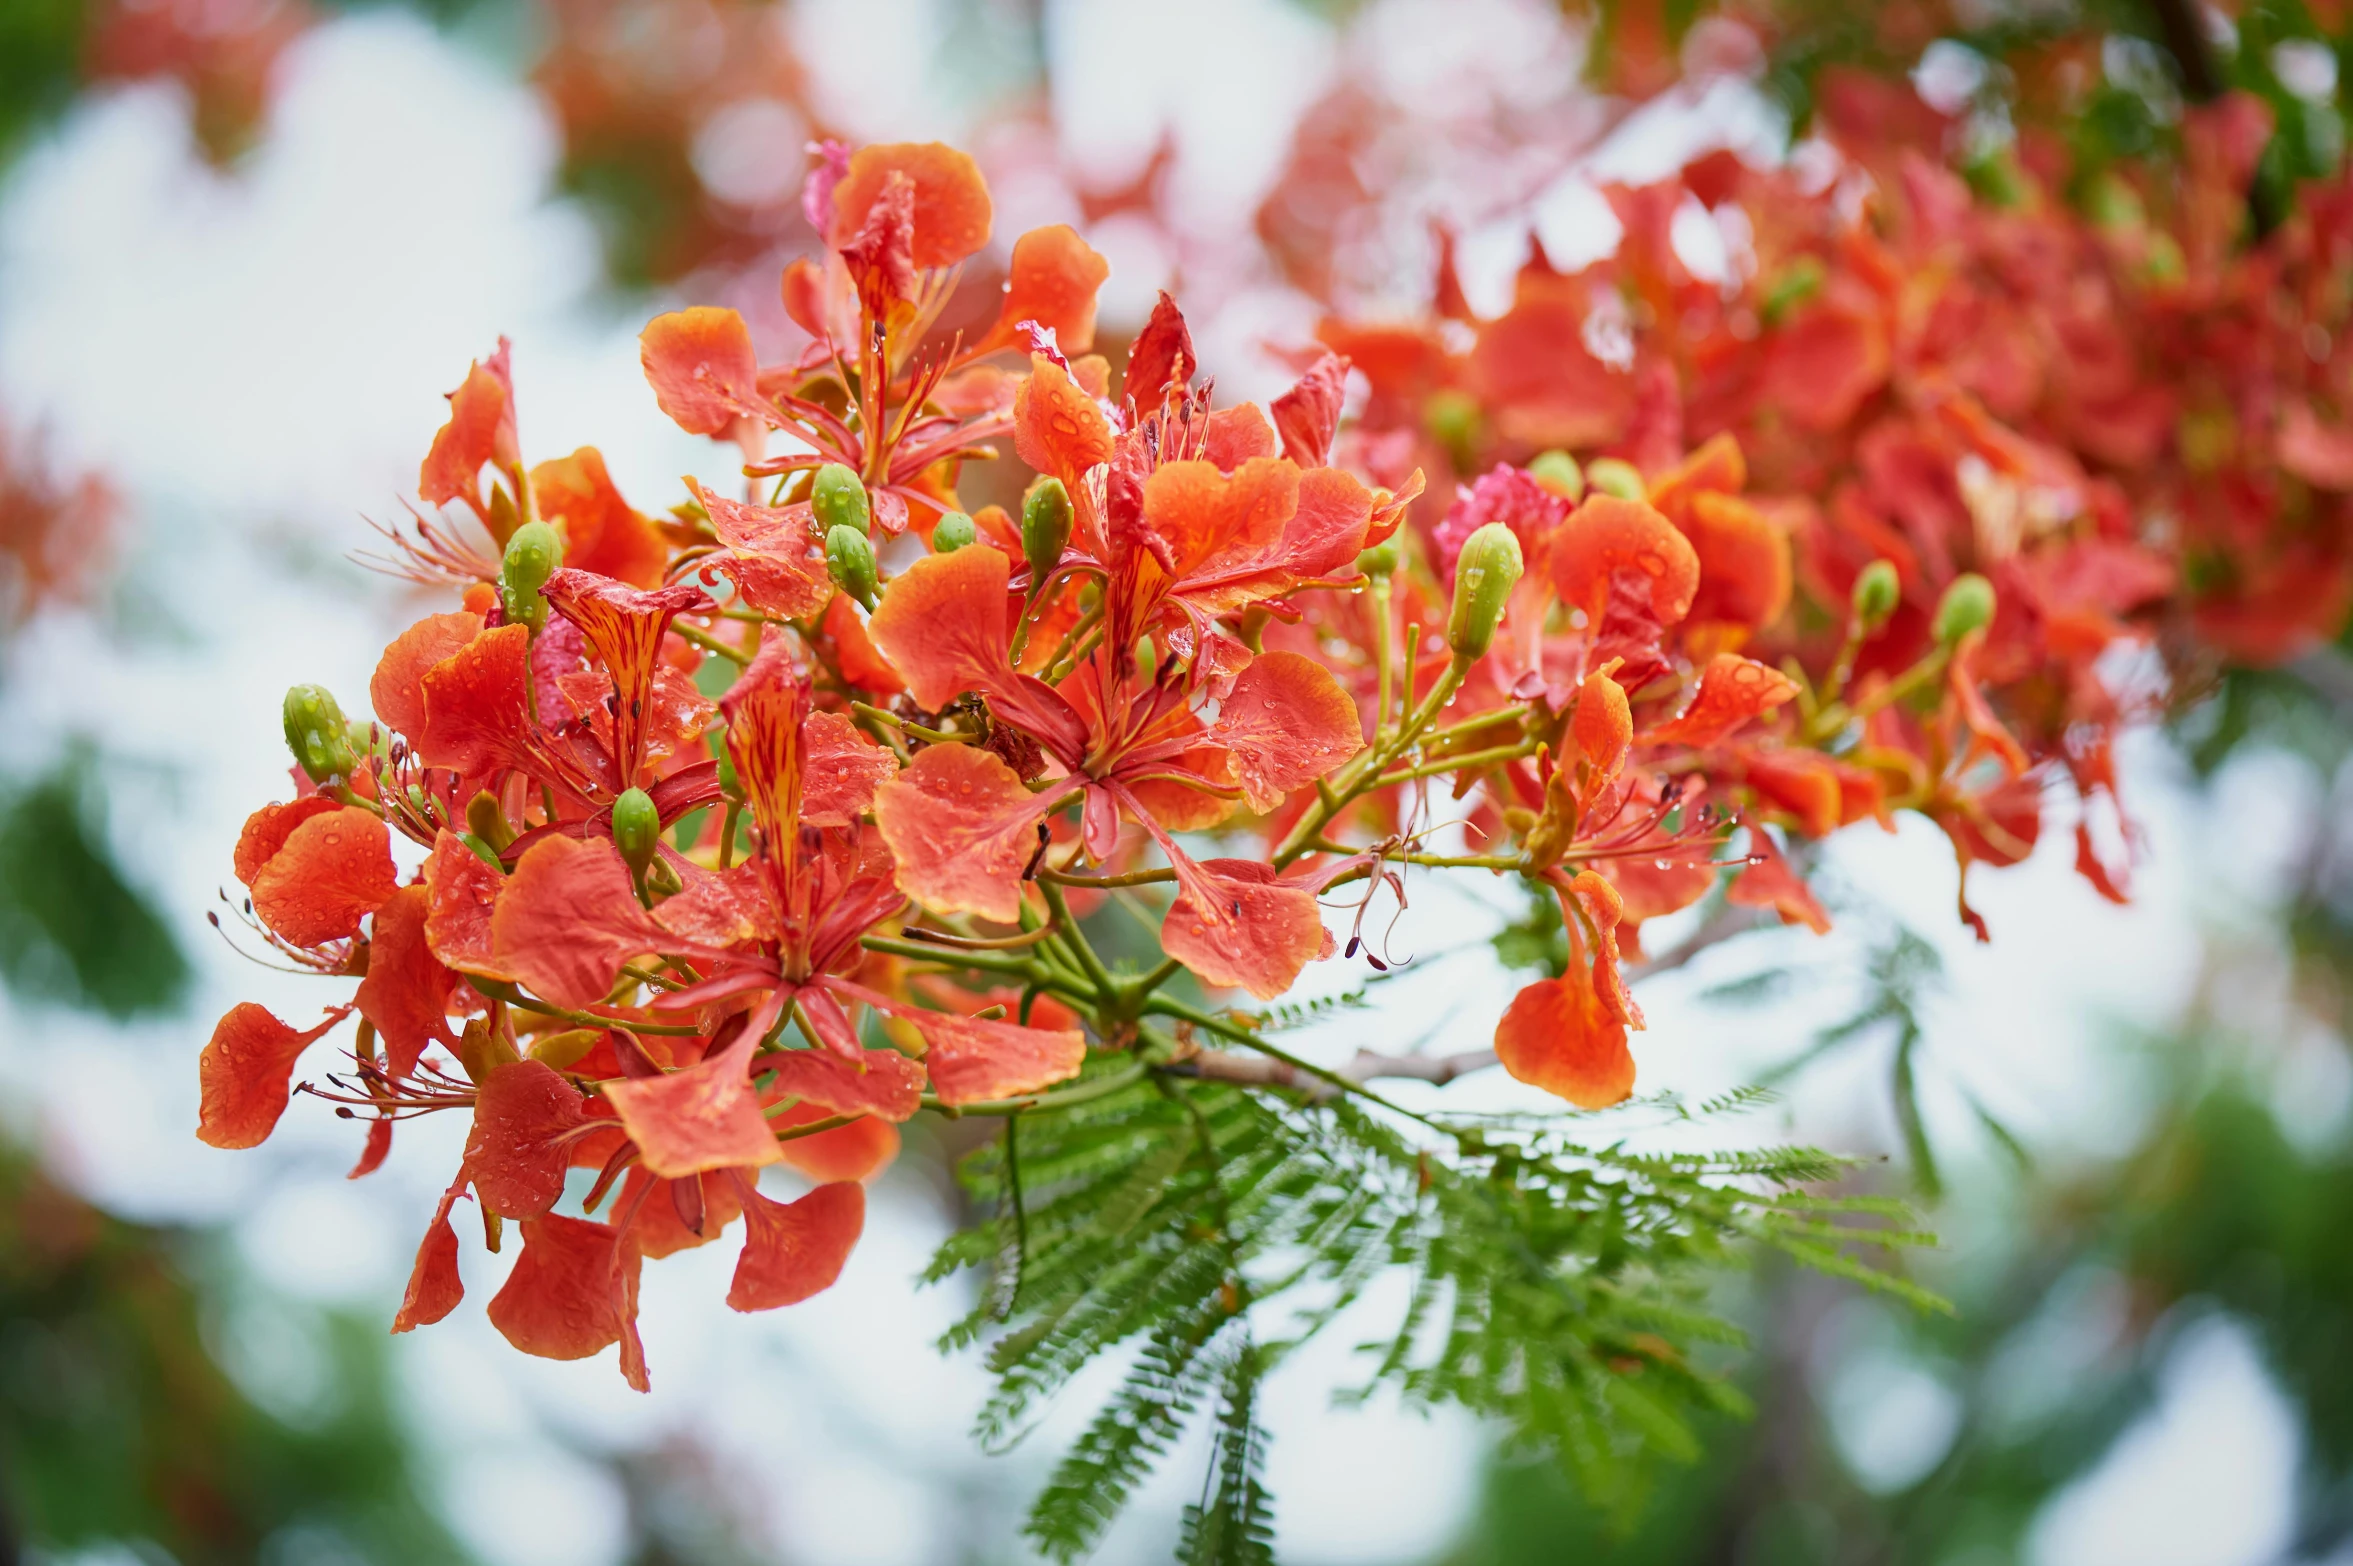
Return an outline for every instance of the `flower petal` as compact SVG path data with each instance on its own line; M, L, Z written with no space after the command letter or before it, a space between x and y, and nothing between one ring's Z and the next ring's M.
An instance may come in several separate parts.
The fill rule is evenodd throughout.
M305 816L256 875L251 887L254 911L271 930L293 945L307 947L356 934L363 916L381 906L399 887L390 853L388 828L380 817L355 805Z
M1589 974L1573 967L1566 977L1538 981L1522 988L1498 1025L1494 1042L1500 1061L1514 1078L1544 1089L1584 1109L1599 1109L1622 1101L1632 1093L1636 1073L1624 1023L1600 1000Z
M350 1008L336 1008L315 1028L298 1032L257 1003L239 1003L221 1018L200 1057L201 1104L198 1137L208 1145L229 1150L257 1146L268 1137L289 1103L291 1070L304 1049L344 1019Z
M900 1003L849 981L830 977L820 982L837 994L860 1001L915 1026L927 1044L923 1067L939 1100L952 1106L1031 1094L1076 1075L1084 1063L1085 1039L1079 1030L1032 1027L1004 1021L977 1019Z
M582 1007L601 1001L612 988L621 965L630 958L672 945L668 932L638 905L628 869L608 838L589 842L553 833L531 846L523 855L490 914L491 947L499 967L557 1006Z
M681 613L707 613L717 607L707 594L685 582L653 590L637 589L610 577L566 567L552 574L543 590L551 606L579 627L604 664L613 687L612 748L620 787L635 785L646 758L647 729L654 716L656 675L663 642L672 620Z
M556 1071L541 1061L526 1059L495 1066L479 1086L463 1164L486 1211L508 1218L531 1218L549 1210L561 1195L577 1139L566 1135L589 1122L580 1093Z
M891 752L867 738L849 719L832 712L811 712L801 727L804 750L801 818L806 824L822 827L848 827L872 807L878 789L897 775L899 765Z
M1328 774L1363 748L1362 721L1355 701L1324 666L1295 652L1273 651L1258 656L1238 677L1207 737L1232 752L1242 790L1253 811L1272 811L1291 790Z
M1006 924L1019 919L1022 875L1039 850L1038 829L1045 816L1069 794L1069 788L1033 794L1007 764L988 751L965 745L934 745L918 753L909 767L881 788L874 803L876 823L895 860L897 885L910 896L939 913L971 912Z
M1750 824L1750 853L1752 862L1737 875L1726 894L1728 902L1736 906L1774 910L1784 924L1802 924L1817 934L1827 934L1832 922L1806 883L1796 874L1768 831L1760 825Z
M501 766L515 766L528 756L531 737L528 656L531 633L526 625L512 624L488 630L423 674L420 683L424 704L424 723L409 735L418 758L432 766L449 768L468 778L480 778Z
M1313 892L1282 882L1274 869L1255 860L1221 859L1191 862L1162 843L1177 868L1181 892L1163 918L1162 946L1208 986L1244 988L1260 1000L1271 1000L1288 990L1306 964L1326 954L1330 947Z
M1552 580L1563 603L1586 611L1590 625L1599 626L1615 572L1637 573L1645 581L1651 613L1663 626L1679 622L1688 610L1699 585L1699 561L1689 541L1659 512L1646 503L1598 493L1589 496L1557 531L1551 557Z
M530 472L533 501L541 517L560 526L564 539L563 559L567 567L613 578L635 587L649 589L659 586L670 548L652 522L626 503L612 480L599 450L583 446L569 456L541 463Z
M354 1004L386 1041L388 1073L396 1079L408 1076L429 1043L455 1044L447 1022L448 1008L457 980L455 973L436 958L428 942L426 927L431 905L430 888L421 884L401 888L375 912L371 927L368 969L354 996Z
M508 877L487 863L456 835L444 829L437 834L435 846L423 869L431 906L424 923L425 940L434 957L450 968L494 978L512 978L495 962L490 918Z
M1084 354L1094 343L1097 294L1110 273L1109 261L1091 249L1072 227L1053 224L1023 233L1013 247L1005 296L996 325L983 341L990 349L1013 345L1019 325L1028 321L1053 332L1058 346L1065 354Z
M479 471L487 463L509 471L519 466L520 460L509 363L510 345L504 337L487 361L475 361L462 385L449 395L451 418L437 433L420 469L419 492L427 504L437 506L462 497L471 503L477 500Z
M448 1214L468 1181L462 1171L459 1177L446 1189L418 1249L410 1277L391 1329L396 1335L443 1320L463 1298L463 1286L458 1267L458 1242Z
M733 1042L690 1067L663 1075L608 1082L603 1089L639 1150L644 1167L666 1178L678 1178L711 1169L763 1165L779 1161L779 1148L746 1071L755 1039L747 1028Z
M709 562L736 584L746 603L768 615L802 620L824 609L835 592L806 502L778 509L736 501L712 492L690 477L685 483L710 516L715 531L730 552Z
M831 1050L789 1050L763 1057L760 1068L774 1075L765 1095L772 1102L797 1097L821 1108L827 1114L860 1114L888 1122L904 1122L918 1110L925 1079L924 1066L890 1048L863 1049L863 1065L852 1063Z
M1795 681L1771 667L1732 653L1718 653L1704 667L1697 692L1685 710L1674 719L1643 734L1645 744L1673 744L1699 750L1716 744L1751 720L1791 700L1799 691Z
M630 1244L646 1259L658 1259L714 1241L741 1213L740 1197L732 1179L722 1174L703 1173L679 1181L662 1180L641 1168L630 1171L618 1202L619 1210L635 1210L627 1232Z
M903 175L914 185L911 254L915 266L928 269L953 266L987 245L994 215L986 183L972 157L940 142L869 145L851 155L846 173L832 191L833 213L826 243L838 249L859 234L894 173Z
M757 386L757 359L742 315L729 308L700 306L655 317L640 335L640 364L663 412L690 433L717 437L727 435L739 417L763 417Z
M742 1313L793 1305L824 1291L836 1281L862 1234L865 1212L864 1187L852 1181L823 1184L790 1204L774 1202L751 1189L747 1180L742 1192L747 1237L727 1297L728 1306Z
M486 1309L489 1320L514 1348L537 1357L561 1360L586 1359L627 1336L634 1338L640 1256L610 1225L550 1213L521 1222L522 1251L508 1279ZM643 1390L641 1368L632 1382ZM624 1348L625 1367L633 1356Z
M249 887L268 863L278 853L294 830L307 820L343 808L332 796L312 793L285 804L268 803L250 815L244 825L232 861L237 879Z
M1114 443L1110 425L1096 399L1072 379L1065 367L1041 354L1031 355L1032 374L1017 389L1015 403L1015 443L1020 459L1039 472L1060 479L1076 493L1084 473L1110 459Z
M413 738L422 734L427 719L422 680L427 671L462 650L483 630L482 616L463 611L428 616L409 627L387 647L370 682L370 701L377 719L390 731Z
M896 1124L869 1115L819 1133L782 1140L779 1145L784 1164L817 1182L866 1181L894 1162L901 1146L901 1136ZM773 1123L781 1130L830 1118L833 1112L813 1103L805 1103L776 1116Z

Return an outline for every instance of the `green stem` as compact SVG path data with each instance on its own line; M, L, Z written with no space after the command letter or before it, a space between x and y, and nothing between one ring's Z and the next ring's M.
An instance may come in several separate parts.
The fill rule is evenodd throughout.
M557 1017L581 1025L620 1029L635 1033L674 1036L696 1036L703 1032L701 1028L689 1025L664 1025L560 1007L523 994L514 984L468 975L468 982L483 996L538 1014Z
M672 633L708 652L724 657L741 667L749 665L752 656L702 631L675 620L669 626Z

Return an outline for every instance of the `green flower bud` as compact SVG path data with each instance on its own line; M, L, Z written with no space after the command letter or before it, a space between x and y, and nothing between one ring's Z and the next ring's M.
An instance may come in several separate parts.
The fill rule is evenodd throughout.
M1893 563L1885 559L1875 559L1867 565L1855 580L1850 598L1855 621L1866 631L1873 631L1885 624L1900 602L1901 588L1897 571Z
M1582 498L1586 487L1585 475L1574 457L1564 450L1552 449L1541 453L1528 465L1527 472L1537 484L1548 492L1573 503Z
M655 857L660 834L658 809L645 790L633 787L619 796L612 807L611 830L614 843L635 877L642 878Z
M356 761L349 735L349 727L333 695L321 686L307 684L290 687L283 702L284 735L297 762L315 785L348 777Z
M978 532L971 516L961 512L944 513L935 525L932 535L931 546L934 552L942 554L951 553L976 541Z
M1484 655L1491 644L1510 593L1524 573L1521 546L1508 525L1491 522L1477 529L1465 543L1458 561L1452 606L1447 629L1448 645L1458 658L1474 659Z
M1072 525L1072 502L1061 480L1046 477L1031 487L1023 501L1021 525L1024 553L1033 573L1033 593L1058 564L1068 543Z
M816 470L809 497L817 526L828 534L836 527L850 527L863 536L869 531L871 515L867 492L857 473L846 465L827 464Z
M838 586L870 611L875 607L879 582L878 565L866 532L846 524L836 524L829 529L825 538L825 551L830 575Z
M1971 632L1989 624L1994 617L1997 605L1995 591L1986 578L1975 573L1964 573L1954 579L1939 602L1933 622L1933 634L1940 644L1950 646Z
M1477 400L1460 390L1446 389L1434 393L1425 404L1423 411L1425 427L1433 439L1446 450L1458 471L1469 471L1474 467L1473 452L1482 432L1483 416Z
M548 609L540 590L563 562L562 537L546 522L531 522L517 528L508 542L501 567L502 606L508 622L527 624L535 634L545 627Z
M1599 492L1630 500L1641 501L1648 499L1648 490L1640 472L1633 464L1617 458L1599 458L1587 465L1584 476L1590 487Z
M1356 561L1356 569L1359 573L1373 577L1392 576L1401 563L1401 552L1394 538L1379 545L1362 551Z

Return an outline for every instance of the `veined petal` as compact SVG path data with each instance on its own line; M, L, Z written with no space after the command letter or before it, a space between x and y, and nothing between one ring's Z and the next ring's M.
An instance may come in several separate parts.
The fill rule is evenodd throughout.
M457 981L455 973L436 958L428 942L426 927L432 897L426 884L404 886L376 910L371 926L368 970L354 997L354 1003L386 1042L388 1074L396 1079L408 1076L429 1043L455 1044L447 1022L448 1006Z
M1341 355L1327 352L1291 388L1275 400L1272 409L1273 421L1282 438L1284 454L1303 468L1318 468L1327 463L1344 401L1349 361Z
M739 1187L746 1224L745 1244L726 1300L731 1308L744 1313L796 1304L828 1289L837 1279L862 1234L866 1203L862 1185L846 1181L822 1185L790 1204L779 1203L760 1195L746 1180Z
M1750 721L1795 697L1798 686L1787 674L1733 653L1718 653L1703 668L1698 690L1685 710L1674 719L1645 733L1645 744L1672 744L1700 749L1715 745Z
M731 552L710 562L734 582L748 605L766 614L793 619L807 618L825 608L835 591L805 502L779 509L735 501L708 490L690 477L685 483L710 516L715 531Z
M566 1135L589 1122L580 1093L549 1065L527 1058L493 1067L478 1089L464 1166L486 1211L510 1218L529 1218L548 1211L562 1194L575 1139Z
M480 468L488 463L508 472L520 466L520 457L509 365L510 345L504 337L488 360L472 363L465 381L449 395L451 418L437 433L420 470L419 493L429 505L439 506L455 498L478 504Z
M421 675L425 717L422 727L409 735L418 758L430 765L447 768L469 778L481 777L501 766L517 766L529 757L531 741L528 654L531 633L526 625L512 624L488 630Z
M538 1357L561 1360L586 1359L627 1336L634 1338L640 1257L610 1225L550 1213L521 1222L522 1251L508 1279L486 1309L489 1320L516 1349ZM632 1380L643 1391L642 1368Z
M348 1006L332 1010L320 1024L304 1032L293 1029L255 1002L237 1004L220 1019L200 1058L201 1105L198 1137L209 1145L229 1149L253 1147L267 1139L289 1102L291 1070L304 1049L339 1023L350 1012Z
M1019 918L1022 875L1039 850L1038 825L1077 785L1032 794L1008 765L990 752L966 745L934 745L918 753L907 769L881 788L875 802L876 823L895 860L898 887L923 904L941 913L968 912L1007 924Z
M845 980L829 977L819 982L840 996L855 999L915 1026L926 1042L923 1069L941 1102L953 1105L1016 1097L1036 1092L1076 1075L1085 1061L1084 1035L1076 1029L1052 1029L971 1018L901 1003Z
M644 328L640 338L641 365L662 410L689 433L718 437L728 433L739 417L765 418L757 387L757 360L743 317L733 309L701 306L657 316Z
M1751 823L1749 830L1751 863L1735 877L1726 895L1732 905L1774 910L1784 924L1802 924L1817 934L1827 934L1832 922L1806 883L1796 874L1769 832L1763 826Z
M1164 838L1161 845L1177 870L1180 892L1163 920L1162 946L1207 985L1242 988L1261 1000L1271 1000L1289 989L1307 963L1328 954L1332 942L1322 923L1313 892L1283 882L1273 868L1257 861L1221 858L1193 863Z
M797 1097L822 1108L826 1113L866 1115L888 1122L904 1122L916 1113L925 1081L924 1066L887 1047L863 1049L861 1063L850 1062L831 1050L789 1050L763 1057L759 1066L773 1077L767 1093L772 1101Z
M646 591L610 578L566 567L555 572L542 589L550 604L580 629L605 665L614 690L613 753L620 787L634 786L645 759L648 722L653 716L656 676L663 640L673 619L681 613L707 613L717 607L707 594L687 583Z
M584 1007L601 1001L612 988L621 965L630 958L670 946L669 933L637 903L628 869L609 839L590 842L553 833L525 851L490 915L492 953L501 968L559 1007Z
M1238 677L1207 737L1232 752L1242 790L1252 809L1262 813L1274 809L1291 790L1328 774L1363 748L1362 721L1355 702L1323 665L1296 653L1273 651L1258 656Z
M726 1173L703 1173L680 1180L663 1180L641 1168L630 1171L619 1199L619 1210L635 1210L627 1232L630 1245L644 1258L657 1260L716 1240L741 1214L740 1198L732 1178Z
M832 222L826 242L837 250L864 229L874 203L884 194L893 174L903 175L913 186L911 252L914 265L928 269L953 266L988 244L994 214L986 183L972 157L940 142L881 144L864 147L851 155L847 170L832 192Z
M459 652L479 635L483 627L482 616L462 611L427 616L409 627L387 647L370 682L370 702L377 718L388 730L414 739L424 733L426 708L422 682L427 671Z
M533 504L543 518L557 525L564 536L563 558L567 567L618 580L634 588L651 589L659 586L670 548L652 522L626 503L612 480L599 450L583 446L569 456L543 462L531 471Z
M644 1167L666 1178L678 1178L712 1169L763 1165L779 1161L778 1145L746 1072L755 1039L747 1027L731 1043L688 1068L658 1076L609 1082L603 1089L639 1150Z
M1143 489L1143 522L1164 565L1179 582L1208 561L1230 554L1260 551L1278 540L1300 506L1300 473L1294 463L1263 455L1240 463L1229 476L1212 461L1199 459L1165 463L1149 474Z
M293 945L308 947L356 934L362 918L386 902L399 887L390 853L388 829L380 816L356 806L346 806L302 818L255 877L251 887L255 914L274 932Z
M513 978L495 962L490 916L507 884L507 876L487 863L454 834L445 829L437 834L434 850L425 864L425 885L429 895L429 910L424 923L425 940L434 957L450 968L498 979Z
M1055 333L1058 346L1067 354L1083 354L1093 345L1098 291L1109 276L1110 264L1068 226L1058 224L1030 230L1014 242L1004 300L995 326L983 341L982 352L1014 344L1018 327L1027 320Z
M1159 405L1165 390L1173 384L1181 392L1199 369L1199 360L1182 314L1166 290L1162 290L1145 325L1132 344L1123 380L1123 396L1140 411L1148 411Z
M418 1249L409 1280L391 1330L395 1335L443 1320L463 1298L463 1287L458 1268L458 1242L448 1214L468 1181L462 1169L456 1180L445 1190Z
M1611 578L1620 570L1637 574L1645 582L1651 613L1663 625L1674 625L1686 615L1699 584L1699 561L1689 541L1659 512L1646 503L1599 493L1586 497L1557 532L1551 556L1552 580L1563 603L1586 611L1590 625L1598 628L1608 601Z

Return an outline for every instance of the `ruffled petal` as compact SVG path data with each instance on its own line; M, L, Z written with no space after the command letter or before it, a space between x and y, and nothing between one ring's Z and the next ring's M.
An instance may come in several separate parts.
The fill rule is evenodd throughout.
M304 817L252 880L254 913L274 932L293 945L307 947L357 934L362 918L389 900L398 888L397 872L390 855L389 831L381 817L356 806L346 806Z
M449 1217L453 1204L468 1183L463 1171L443 1194L417 1252L410 1277L391 1329L396 1335L443 1320L463 1298L463 1286L458 1267L458 1241Z
M728 434L739 417L763 418L756 357L745 321L734 309L701 306L657 316L644 328L640 338L641 365L662 410L687 432L717 437Z
M354 1003L386 1042L388 1074L397 1079L408 1075L429 1043L455 1044L447 1020L449 1003L457 981L456 974L435 957L426 934L431 895L427 885L404 886L376 911L371 926L368 970L354 997Z
M860 1001L915 1026L927 1045L923 1065L935 1093L944 1104L963 1104L1024 1096L1076 1075L1085 1060L1085 1038L1078 1030L1031 1027L1003 1021L977 1019L905 1004L836 977L820 981L837 994Z
M1263 813L1274 809L1293 789L1326 775L1363 748L1361 720L1355 701L1322 664L1296 653L1273 651L1258 656L1237 678L1207 738L1231 751L1242 790L1252 809Z
M663 1177L675 1179L706 1170L763 1165L779 1161L778 1145L745 1069L755 1042L748 1028L731 1043L690 1067L663 1075L607 1082L604 1091L639 1150L644 1167Z
M1281 882L1277 872L1259 861L1220 858L1193 863L1163 843L1177 869L1180 893L1163 918L1162 947L1209 986L1243 988L1260 1000L1271 1000L1288 990L1307 963L1329 953L1330 945L1313 892Z
M564 540L563 559L567 567L611 578L640 589L657 588L669 557L669 546L652 522L626 503L612 480L599 450L583 446L569 456L540 463L531 473L532 498L540 516L560 527Z
M289 1103L292 1068L303 1051L348 1015L349 1007L333 1009L320 1024L303 1032L288 1026L259 1004L248 1002L235 1006L221 1018L199 1059L201 1098L198 1137L210 1146L227 1149L250 1148L267 1139Z
M422 680L427 671L465 648L483 630L482 616L462 611L425 617L409 627L387 647L370 682L370 700L377 719L391 731L414 739L423 733L427 717Z
M805 502L777 509L733 500L710 491L690 477L686 485L705 509L728 552L709 562L736 584L746 604L768 615L803 620L825 608L835 591Z
M1620 571L1636 574L1645 584L1650 612L1662 626L1678 623L1689 609L1699 584L1699 562L1691 544L1662 514L1646 503L1597 493L1580 504L1556 534L1551 556L1552 579L1562 602L1587 612L1589 623L1598 627L1608 603L1612 577Z
M540 1061L526 1059L495 1066L479 1086L463 1164L486 1211L505 1217L526 1219L548 1211L562 1194L577 1137L570 1135L589 1122L580 1093L556 1071Z
M1014 242L1005 297L995 326L983 343L982 352L1008 346L1017 341L1016 330L1026 321L1053 332L1058 346L1065 354L1083 354L1093 345L1098 291L1109 276L1110 264L1067 225L1053 225L1030 230Z
M637 903L628 869L609 839L586 841L552 833L525 852L490 914L491 949L500 968L558 1006L583 1007L602 1001L616 981L620 966L631 958L669 946L669 933Z
M992 229L993 210L986 183L970 155L939 142L869 145L851 155L846 173L832 191L832 223L826 241L837 250L865 228L871 209L897 173L913 185L911 252L914 265L928 269L953 266L986 246Z
M514 1348L537 1357L560 1360L586 1359L625 1337L635 1340L640 1256L610 1225L550 1213L521 1222L522 1251L508 1279L486 1309L489 1320ZM623 1352L625 1375L634 1359L637 1368L631 1384L644 1391L642 1356L631 1343Z
M898 887L927 907L943 913L969 912L1006 924L1019 919L1023 873L1040 849L1038 830L1046 815L1070 793L1070 787L1033 794L1007 764L988 751L965 745L934 745L918 753L909 767L880 789L874 805L877 826L895 861Z
M865 1197L862 1185L846 1181L822 1185L790 1204L774 1202L746 1186L741 1192L746 1222L746 1242L731 1283L726 1303L741 1313L794 1305L828 1289L837 1279L863 1232Z
M1647 744L1670 744L1701 749L1717 744L1751 720L1789 701L1799 692L1796 682L1776 669L1733 653L1718 653L1704 667L1697 692L1685 710L1674 719L1649 731L1642 737Z

